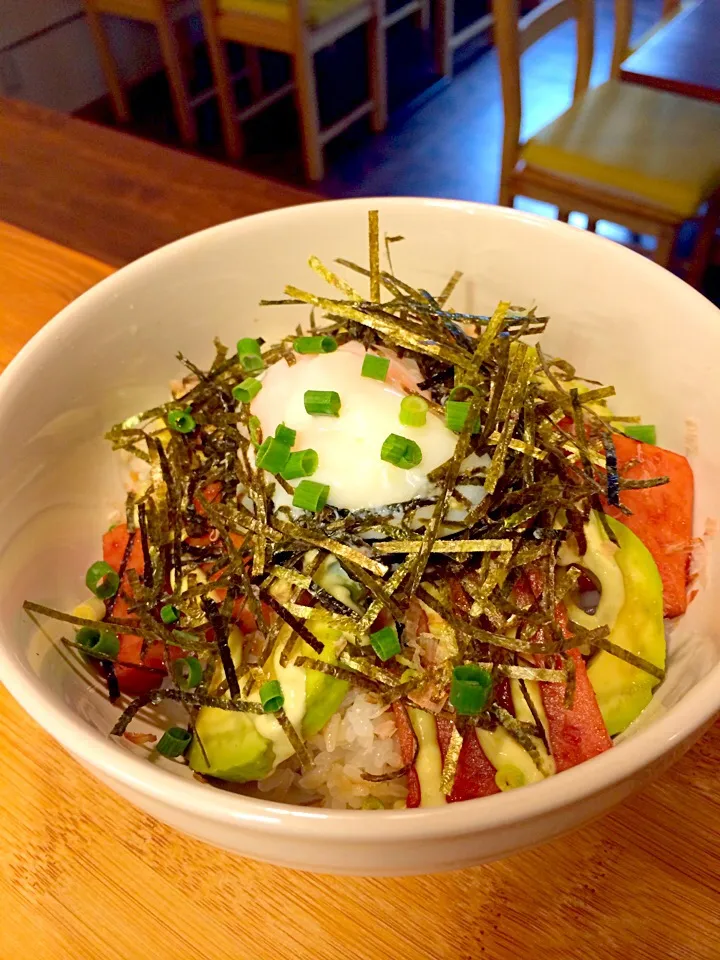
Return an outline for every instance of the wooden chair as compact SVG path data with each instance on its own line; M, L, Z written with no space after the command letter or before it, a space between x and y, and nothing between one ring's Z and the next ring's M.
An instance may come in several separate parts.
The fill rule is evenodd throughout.
M96 46L110 95L116 120L120 123L128 123L130 117L127 94L117 68L103 24L103 15L107 14L150 23L156 28L165 67L168 77L176 121L182 142L187 145L193 145L198 139L193 109L206 99L213 95L211 91L193 99L189 99L186 87L181 51L176 30L177 22L196 11L195 0L84 0L87 21Z
M242 123L294 89L301 122L305 170L309 180L321 180L324 174L323 147L358 120L369 113L373 131L381 131L387 124L386 33L390 26L409 15L419 13L424 24L429 20L429 0L410 0L392 14L385 15L384 0L201 0L206 35L213 68L220 107L226 151L234 159L239 159L243 150ZM363 24L367 26L370 98L330 127L321 130L313 55ZM227 61L225 45L230 40L251 47L280 51L289 55L293 62L293 82L258 99L248 107L238 111Z
M517 0L493 0L496 42L500 66L505 118L499 203L512 206L518 194L558 206L562 220L574 209L587 214L591 230L599 218L623 225L635 233L657 236L656 262L669 266L679 226L709 204L687 279L697 285L702 274L720 210L720 108L715 105L613 80L589 89L594 43L594 5L592 0L547 0L520 19ZM521 116L520 62L522 53L551 30L568 20L576 21L577 56L572 107L524 143L520 140Z
M488 10L462 29L455 32L455 0L439 0L436 7L436 18L434 34L436 71L442 76L450 78L453 73L453 61L454 53L477 36L490 29L493 23L492 11Z
M658 22L647 31L643 35L636 43L631 45L630 41L634 17L634 0L615 0L615 33L612 57L611 76L617 79L620 75L621 63L637 50L669 22L681 11L683 5L681 0L663 0L661 16Z

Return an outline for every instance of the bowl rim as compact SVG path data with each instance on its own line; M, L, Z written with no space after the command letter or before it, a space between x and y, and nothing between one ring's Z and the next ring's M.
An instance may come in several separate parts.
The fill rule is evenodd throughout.
M260 799L213 788L159 768L112 743L110 739L44 696L41 682L13 658L0 635L0 675L9 692L34 720L86 767L153 801L209 821L298 840L341 840L352 845L410 842L420 839L440 839L527 822L575 804L640 773L673 749L681 749L720 712L720 663L679 702L628 739L591 760L524 789L441 807L379 811L369 818L364 811L306 807ZM63 327L69 326L135 276L152 270L162 261L204 243L209 236L251 232L257 220L302 218L308 210L336 208L352 209L430 207L481 217L521 220L552 233L576 230L578 243L603 244L606 256L639 257L660 285L683 285L687 297L714 311L713 304L674 275L608 239L532 213L468 201L413 197L384 197L327 201L278 209L222 223L174 241L115 271L61 310L25 344L0 376L0 412L6 395L23 379L24 369L35 353L41 352ZM365 827L359 836L357 826L360 816Z

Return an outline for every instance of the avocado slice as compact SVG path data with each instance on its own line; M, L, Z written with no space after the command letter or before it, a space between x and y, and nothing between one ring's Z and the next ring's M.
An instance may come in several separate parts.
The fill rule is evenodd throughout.
M303 733L305 737L310 737L318 733L338 710L349 689L349 682L309 669L306 676L306 711L303 720ZM316 658L327 663L336 663L335 646L341 632L326 622L319 616L313 616L306 623L311 631L323 644L323 652L318 656L306 643L302 643L302 655Z
M275 744L269 736L263 736L259 729L258 720L268 720L251 714L227 711L218 708L202 707L195 722L198 736L194 738L187 756L190 767L197 772L234 782L245 782L263 779L271 773L277 763L284 759L282 742ZM303 718L303 735L308 738L320 731L339 708L349 688L348 682L311 670L305 670L305 712ZM303 641L298 653L330 663L335 663L335 644L341 633L318 615L308 618L307 626L323 644L324 649L320 657ZM243 636L234 629L228 640L235 663L239 663ZM220 672L216 680L223 679Z
M586 556L571 558L567 552L560 558L564 562L578 562L592 571L601 583L601 601L595 615L591 616L575 608L570 609L570 618L590 628L604 624L611 627L609 640L659 667L665 666L666 644L664 627L662 582L656 565L649 551L638 537L626 526L610 517L606 519L618 542L617 548L610 541L594 513L585 528L588 544ZM608 733L613 736L625 730L649 703L658 680L640 669L604 651L600 651L589 661L588 672Z
M272 742L258 733L250 714L228 711L211 707L204 707L199 712L195 723L197 735L193 740L187 756L190 767L195 771L229 781L244 782L262 779L270 773L274 766L275 756ZM210 764L205 759L206 753Z

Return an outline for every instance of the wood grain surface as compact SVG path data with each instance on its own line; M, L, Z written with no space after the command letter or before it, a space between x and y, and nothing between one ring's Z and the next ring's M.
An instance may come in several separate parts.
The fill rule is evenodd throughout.
M678 94L720 103L720 2L716 0L701 0L697 4L680 13L646 42L620 66L622 79Z
M391 880L318 877L252 863L186 838L132 808L83 770L0 689L0 960L286 960L545 960L717 960L720 955L720 801L718 797L720 726L716 726L669 773L604 819L564 839L496 864L441 876ZM0 306L7 320L0 327L0 354L4 359L56 309L109 271L102 264L4 226L0 230L0 263L5 265L0 286Z
M213 225L247 215L315 200L312 193L45 109L0 97L0 219L118 267L178 238Z

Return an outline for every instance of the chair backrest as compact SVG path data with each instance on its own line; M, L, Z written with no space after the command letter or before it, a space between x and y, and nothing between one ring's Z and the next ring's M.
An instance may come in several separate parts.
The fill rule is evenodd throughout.
M588 87L594 52L594 0L545 0L524 16L520 16L519 0L492 0L495 23L494 34L500 68L504 111L504 127L502 169L502 179L505 180L515 167L519 155L522 114L520 71L521 56L536 42L565 21L574 20L576 24L577 54L573 100L583 95Z
M634 18L635 6L634 0L615 0L615 28L611 70L611 77L619 78L621 64L632 52L630 42ZM640 40L640 44L646 41L657 29L670 20L680 11L682 4L681 0L662 0L661 15L657 24Z

